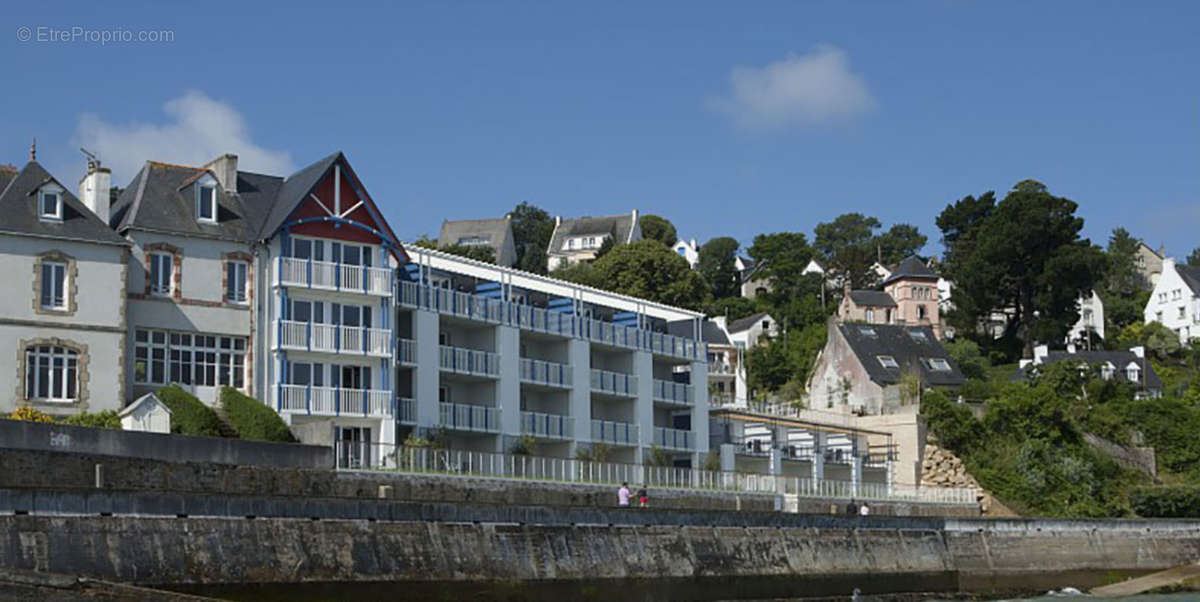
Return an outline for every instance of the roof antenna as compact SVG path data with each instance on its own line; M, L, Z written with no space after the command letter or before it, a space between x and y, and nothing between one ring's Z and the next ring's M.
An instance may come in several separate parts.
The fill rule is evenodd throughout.
M36 138L33 138L31 143L30 152L30 162L36 161Z
M80 147L80 151L88 158L88 172L91 173L101 166L101 162L98 156L84 148Z

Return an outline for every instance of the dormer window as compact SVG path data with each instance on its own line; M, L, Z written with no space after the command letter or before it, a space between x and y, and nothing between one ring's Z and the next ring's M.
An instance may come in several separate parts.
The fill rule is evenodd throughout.
M197 206L196 213L198 221L212 223L216 223L217 208L216 197L216 186L209 184L202 184L197 187Z
M899 365L893 356L887 355L876 355L877 359L882 366L887 369L898 369Z
M1127 379L1131 382L1138 382L1140 379L1140 372L1139 368L1136 364L1132 363L1126 368L1126 373Z
M55 189L47 188L40 191L39 206L39 218L43 220L54 221L61 221L63 216L61 192Z
M1107 361L1105 364L1100 367L1100 372L1102 379L1107 380L1111 380L1115 374L1115 366Z

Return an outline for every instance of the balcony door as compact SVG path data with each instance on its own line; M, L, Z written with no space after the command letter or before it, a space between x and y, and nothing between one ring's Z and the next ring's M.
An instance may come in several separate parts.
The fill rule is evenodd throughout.
M371 448L371 429L367 427L335 427L337 431L338 449L338 467L351 469L366 468L370 466Z
M335 242L331 242L331 253L333 262L348 265L372 267L371 252L371 247L360 245Z
M291 306L290 311L291 320L297 322L322 324L326 323L325 318L324 303L317 301L312 301L296 299L290 299Z
M290 251L290 257L297 259L311 259L314 261L324 261L324 241L304 238L295 238L291 240Z
M372 328L372 308L368 306L346 305L335 303L331 303L331 313L333 324L351 327L361 327Z
M371 373L371 368L366 366L346 365L340 367L340 379L339 384L342 389L362 390L372 388Z

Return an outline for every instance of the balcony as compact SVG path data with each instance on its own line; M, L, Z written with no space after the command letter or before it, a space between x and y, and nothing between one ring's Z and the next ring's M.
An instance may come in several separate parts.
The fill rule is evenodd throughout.
M440 349L440 366L441 370L459 374L497 378L499 374L499 355L490 352L442 345Z
M571 365L527 358L520 358L520 382L553 387L569 388L573 386L572 372Z
M413 425L417 423L416 412L416 403L415 399L399 397L396 405L397 413L396 417L398 422L409 425Z
M662 333L647 332L646 349L656 354L691 360L703 357L701 353L705 348L703 344L693 340Z
M640 442L638 425L628 423L599 420L591 420L591 441L625 446L632 445L637 446Z
M637 377L633 375L596 369L591 369L591 391L626 397L637 397Z
M441 313L469 319L495 323L501 323L503 316L503 303L499 300L436 287L428 287L428 300L430 308Z
M691 450L694 446L694 436L692 431L661 427L655 427L653 433L653 440L652 444L665 449L676 450Z
M276 285L293 286L313 289L373 295L388 296L392 295L392 285L393 271L388 268L380 268L292 258L280 257L277 264Z
M500 431L499 408L478 405L451 403L439 403L439 424L448 429L461 431L495 433Z
M363 355L375 357L387 357L391 355L391 330L283 320L277 320L278 349L329 353Z
M416 361L415 352L416 354L415 341L408 339L398 339L398 348L397 361L402 364L411 365L415 365Z
M630 349L638 349L641 345L639 335L642 331L637 328L605 322L595 319L582 319L581 324L581 335L593 342Z
M736 372L735 367L731 364L727 362L708 362L708 375L733 376Z
M279 411L321 416L345 416L390 418L393 414L391 391L386 390L373 390L343 389L328 387L317 387L306 385L286 385L279 385Z
M527 305L510 304L512 320L518 328L556 335L570 337L574 335L576 318L573 314L556 311L551 311Z
M521 415L521 432L535 437L557 439L574 439L574 418L569 416L523 411Z
M694 401L693 387L689 384L655 379L653 382L653 399L659 402L682 405L692 405Z

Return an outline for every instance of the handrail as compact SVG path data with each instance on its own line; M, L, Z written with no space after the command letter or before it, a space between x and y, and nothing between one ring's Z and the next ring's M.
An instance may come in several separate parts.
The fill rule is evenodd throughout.
M638 377L634 375L597 369L591 369L591 390L624 396L637 396L638 382Z

